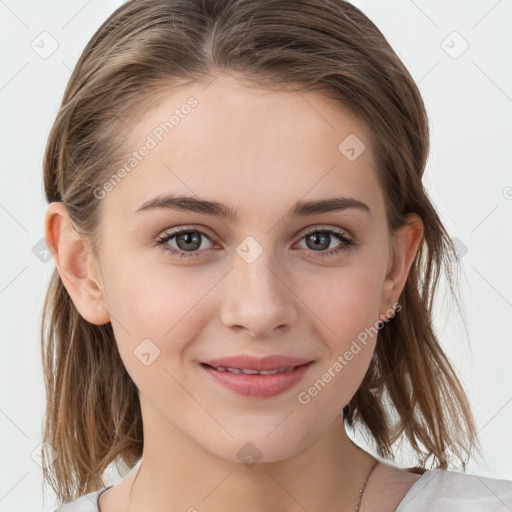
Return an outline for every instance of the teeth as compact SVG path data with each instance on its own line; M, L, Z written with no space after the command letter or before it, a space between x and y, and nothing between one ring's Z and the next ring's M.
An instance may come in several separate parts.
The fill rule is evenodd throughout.
M234 371L238 370L237 374L238 373L243 373L248 375L252 375L260 373L256 370L248 369L235 369L229 368L229 371L236 370Z
M243 369L227 367L214 367L219 371L226 371L238 374L255 375L257 374L262 375L273 375L273 374L289 372L296 367L292 366L290 367L283 368L272 370L264 370L260 371L252 369Z
M263 371L258 372L263 375L270 375L279 373L283 373L287 371L288 369L289 368L285 368L283 369L279 369ZM292 366L291 368L293 368Z

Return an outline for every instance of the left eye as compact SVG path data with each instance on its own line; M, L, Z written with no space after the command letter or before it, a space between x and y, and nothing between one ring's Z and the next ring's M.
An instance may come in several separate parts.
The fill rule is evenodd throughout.
M308 233L303 237L306 241L306 245L318 254L313 255L316 257L322 257L331 255L343 251L348 251L354 243L351 239L350 239L341 231L330 229L318 229ZM333 237L339 240L340 243L332 249L325 251L321 251L322 247L326 245L325 249L329 248L331 241Z
M161 246L163 250L172 254L182 257L192 257L200 256L201 251L201 238L204 237L212 242L205 233L196 229L192 229L180 228L173 231L164 233L157 241L157 244ZM355 244L352 240L348 238L344 232L332 229L317 229L305 234L300 240L306 240L307 248L316 254L312 257L321 257L328 256L343 251L347 251ZM332 249L326 251L321 249L329 249L330 244L333 237L337 239L340 243ZM171 240L176 243L177 247L170 245Z

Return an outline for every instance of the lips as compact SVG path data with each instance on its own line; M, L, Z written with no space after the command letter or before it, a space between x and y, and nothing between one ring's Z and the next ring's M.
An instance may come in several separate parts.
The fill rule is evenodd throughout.
M302 380L309 367L313 364L312 360L283 356L271 356L263 358L257 358L250 356L234 356L208 361L200 364L201 368L218 384L238 394L248 397L262 398L274 396L284 392Z

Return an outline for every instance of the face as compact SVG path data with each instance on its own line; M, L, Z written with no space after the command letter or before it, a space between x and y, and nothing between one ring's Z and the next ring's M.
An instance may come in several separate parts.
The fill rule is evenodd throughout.
M316 441L357 391L375 349L377 322L397 299L407 273L409 257L396 273L388 236L383 193L378 182L370 142L365 127L333 101L316 92L270 91L245 84L223 73L209 85L194 84L168 90L160 103L133 127L124 173L94 192L101 200L100 244L97 255L98 282L123 362L139 390L145 427L154 422L171 435L183 436L209 452L228 460L239 461L241 448L249 442L259 451L262 462L288 458ZM206 367L203 363L232 356L266 357L277 354L310 363L279 375L243 375ZM215 203L215 208L177 201L178 196ZM332 207L314 208L313 203L346 197ZM220 206L234 215L222 216ZM276 366L294 366L285 362Z

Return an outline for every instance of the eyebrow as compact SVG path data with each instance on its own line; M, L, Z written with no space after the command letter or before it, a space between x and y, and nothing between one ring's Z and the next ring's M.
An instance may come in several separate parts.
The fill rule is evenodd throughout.
M182 211L194 212L218 217L235 222L239 219L238 215L239 211L221 203L192 197L172 195L160 195L145 202L134 212L137 213L158 209L168 209ZM286 215L288 217L299 217L312 216L327 213L355 209L367 213L372 216L370 208L363 202L354 198L348 197L336 197L326 199L311 201L298 201L289 211Z

